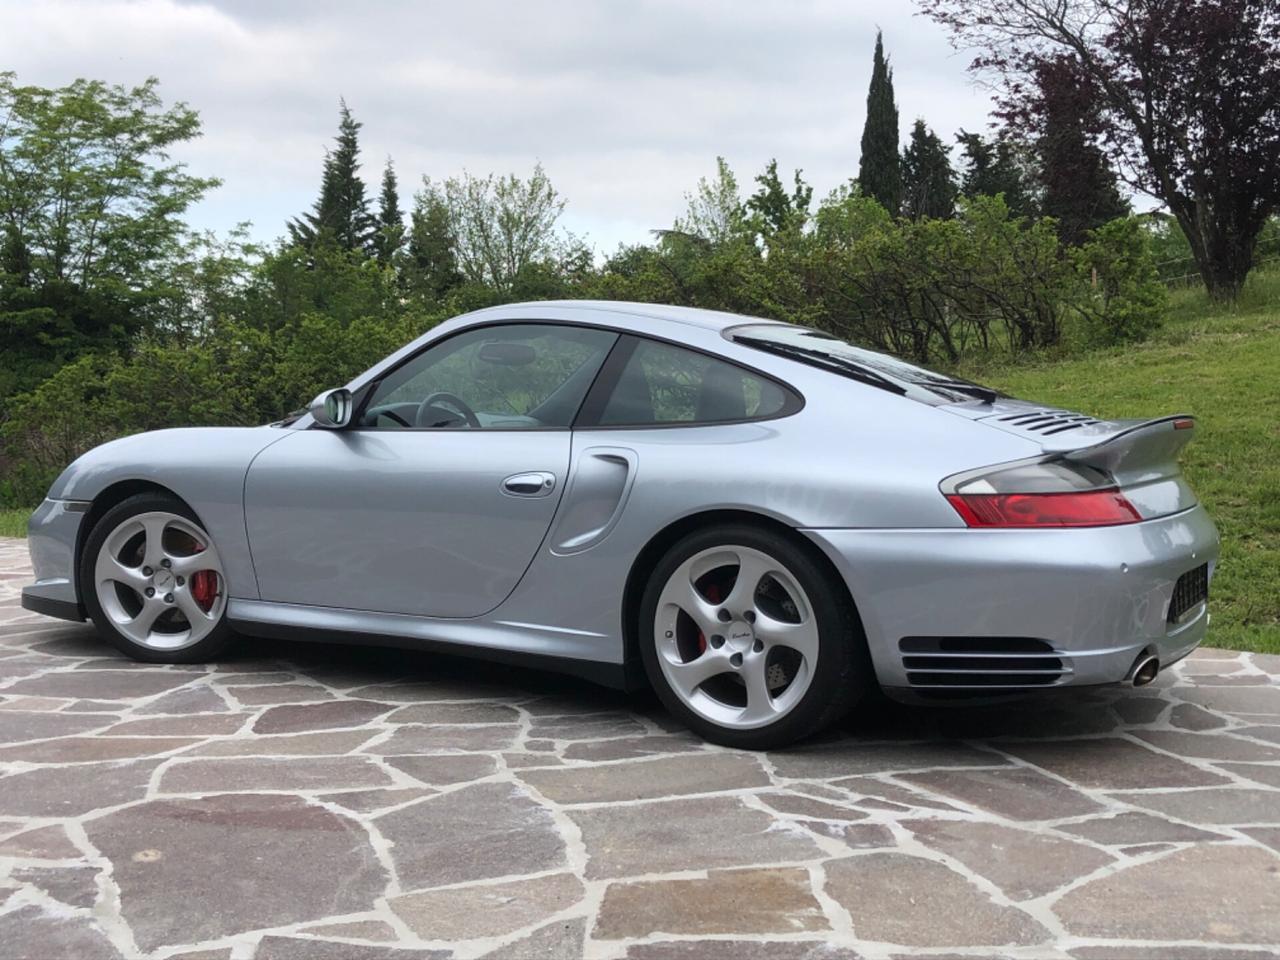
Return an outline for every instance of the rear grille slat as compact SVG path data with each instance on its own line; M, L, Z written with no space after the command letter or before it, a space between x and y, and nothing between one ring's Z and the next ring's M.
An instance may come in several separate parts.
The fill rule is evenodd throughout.
M1022 637L950 637L932 636L928 637L905 637L900 640L899 649L904 653L952 653L970 655L988 654L1005 655L1012 653L1021 654L1054 654L1052 644L1038 638Z
M959 688L1021 688L1051 685L1059 679L1059 675L1029 674L998 674L986 675L978 673L949 673L935 674L908 672L909 683L913 686Z
M898 642L908 683L915 687L957 689L1014 689L1052 685L1068 679L1074 673L1070 661L1043 639L1024 637L905 637Z
M932 667L910 666L910 672L928 674L973 674L990 675L1013 674L1044 674L1058 676L1066 672L1061 668L1021 668L963 667Z
M1006 652L988 652L966 651L958 656L963 659L988 661L1013 659L1020 662L1053 661L1058 660L1060 656L1057 652L1047 653L1021 652L1013 654ZM943 652L930 652L925 654L929 659L937 659L943 656ZM913 654L904 657L904 661L912 658Z

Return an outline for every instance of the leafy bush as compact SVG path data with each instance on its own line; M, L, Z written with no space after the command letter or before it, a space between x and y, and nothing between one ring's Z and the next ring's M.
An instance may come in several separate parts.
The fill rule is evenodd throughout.
M1091 232L1088 239L1082 246L1071 251L1072 260L1090 286L1071 302L1080 315L1086 342L1092 345L1107 345L1142 340L1158 326L1167 300L1165 287L1161 284L1150 250L1149 238L1137 221L1130 217L1114 220Z

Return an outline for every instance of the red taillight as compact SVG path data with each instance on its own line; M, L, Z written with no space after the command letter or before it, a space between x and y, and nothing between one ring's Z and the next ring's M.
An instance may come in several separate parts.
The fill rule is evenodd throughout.
M962 493L948 494L947 499L970 527L1086 527L1134 523L1143 519L1131 503L1115 488L1080 491L1033 493Z

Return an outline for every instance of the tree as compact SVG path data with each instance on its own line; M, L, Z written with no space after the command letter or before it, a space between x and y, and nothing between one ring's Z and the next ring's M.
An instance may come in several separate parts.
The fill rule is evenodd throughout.
M1037 73L1045 63L1066 54L1095 91L1103 143L1128 183L1162 200L1182 226L1209 294L1218 300L1236 297L1251 267L1257 239L1269 216L1280 207L1280 0L1077 0L919 0L925 13L952 30L954 42L980 51L973 68L994 75L1003 92L1003 112L1013 121L1035 125Z
M1035 77L1037 90L1030 115L1037 120L1038 134L1036 146L1043 189L1042 212L1057 219L1060 238L1069 245L1078 246L1085 242L1090 231L1114 219L1127 215L1131 208L1118 189L1115 173L1098 143L1102 133L1097 107L1098 97L1091 80L1083 74L1076 58L1064 55L1043 60L1038 64Z
M398 183L392 162L389 157L384 168L379 197L379 211L377 217L378 229L374 242L378 260L385 265L390 265L396 255L404 245L405 231L403 216L399 204Z
M429 186L416 194L414 208L411 214L406 261L401 269L401 277L407 288L429 301L437 302L463 282L455 254L455 242L450 226L449 211L440 192Z
M0 357L0 414L10 394L33 387L60 366L86 351L127 348L133 335L153 324L158 307L170 290L168 260L176 254L184 234L183 212L219 181L189 175L184 164L170 160L170 148L200 136L199 116L183 102L164 107L154 77L131 89L82 79L62 88L20 86L14 73L0 73Z
M746 206L758 218L761 232L767 236L803 228L808 219L813 190L802 178L800 169L795 170L793 176L793 189L789 194L778 176L776 159L771 159L764 172L756 177L758 189L746 202Z
M323 166L321 192L310 213L288 223L292 242L309 250L322 238L327 237L346 250L373 252L378 226L377 220L370 212L363 181L359 177L359 146L358 135L362 125L354 119L344 100L340 102L340 124L333 151L327 151Z
M902 155L903 215L915 220L925 218L944 219L953 216L957 191L948 149L932 130L928 129L921 118L914 123L909 143Z
M1025 153L1004 131L989 139L979 134L961 130L957 135L957 141L961 147L963 164L959 186L959 193L966 198L1001 195L1012 214L1016 216L1035 216L1038 211Z
M719 155L716 159L717 169L715 179L700 178L696 190L686 196L687 209L684 216L676 220L672 230L712 244L719 244L745 235L746 217L736 178L725 159Z
M858 182L863 193L877 200L893 215L897 214L901 205L902 187L899 152L898 111L894 96L892 72L884 55L881 32L877 32L872 73L867 99L866 116L861 141Z
M567 252L568 242L556 233L556 225L565 204L539 163L526 181L515 175L477 177L465 172L461 178L449 178L440 189L425 181L426 192L437 191L443 205L454 244L454 253L460 271L468 281L493 287L498 291L509 291L523 269L540 262L557 261Z

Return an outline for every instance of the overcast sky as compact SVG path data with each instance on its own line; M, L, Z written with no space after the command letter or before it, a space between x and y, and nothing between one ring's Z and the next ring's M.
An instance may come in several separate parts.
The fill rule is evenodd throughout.
M966 56L952 52L941 29L916 15L909 0L858 3L836 0L702 0L367 2L252 0L239 2L0 0L0 69L16 70L21 82L56 87L81 76L129 85L157 75L165 101L185 100L202 114L204 136L178 154L195 174L220 176L225 183L189 214L192 225L223 230L242 220L252 221L258 239L273 239L316 195L324 148L335 132L339 96L361 122L365 180L374 194L384 159L393 157L406 202L424 174L440 179L462 171L527 173L539 159L568 203L565 225L607 253L620 242L646 240L651 228L670 226L699 177L711 174L717 153L726 156L747 193L752 178L774 156L786 175L799 166L820 196L855 174L875 32L882 27L894 72L903 136L920 115L948 141L958 129L985 130L989 101L965 74Z

